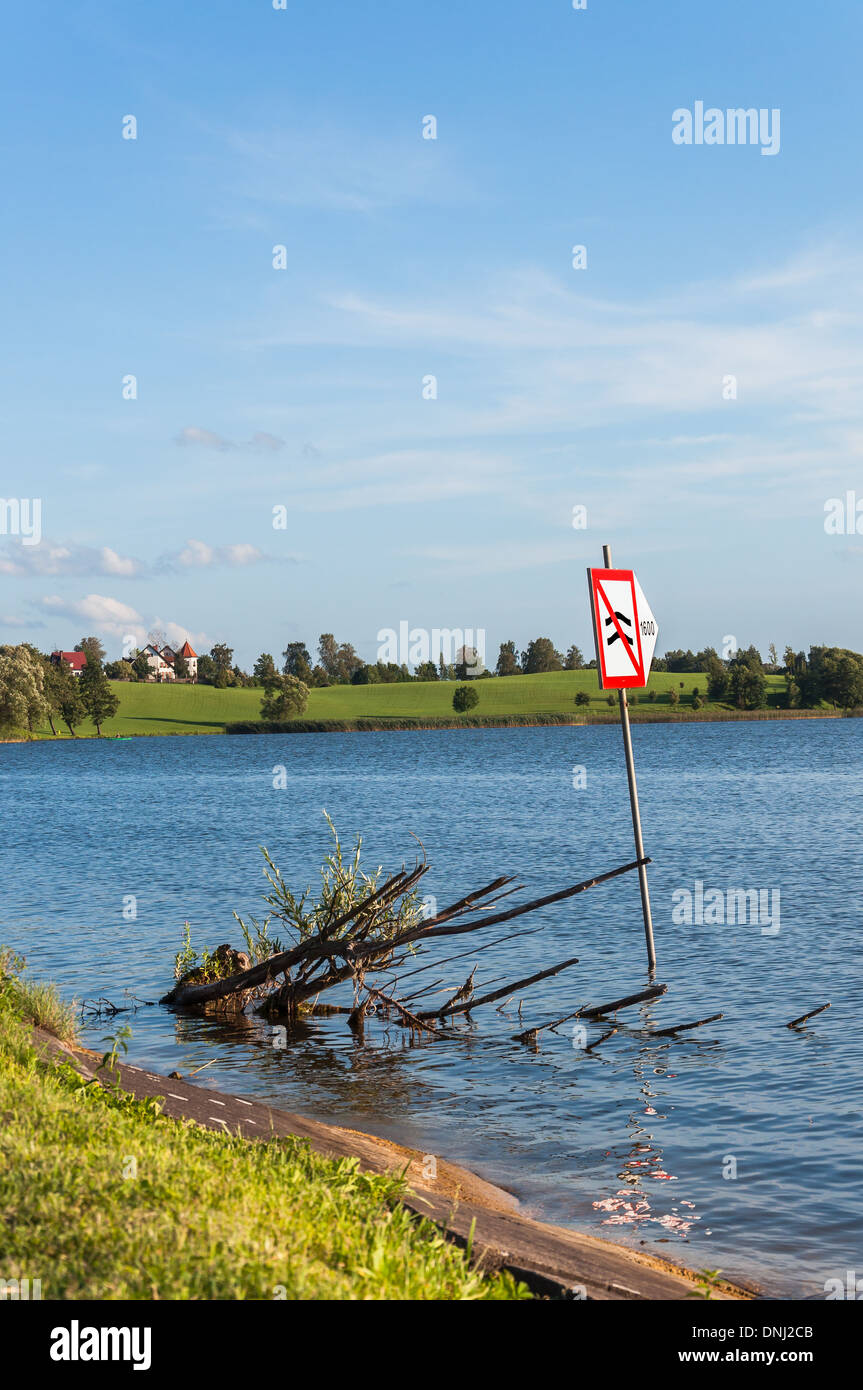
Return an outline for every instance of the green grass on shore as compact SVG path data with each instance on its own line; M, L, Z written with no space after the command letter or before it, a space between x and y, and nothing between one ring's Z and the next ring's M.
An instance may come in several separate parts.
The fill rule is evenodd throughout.
M161 1116L155 1103L83 1083L68 1063L58 1067L37 1059L26 1020L33 1014L19 985L8 974L0 978L0 1205L3 1216L2 1279L41 1280L43 1299L372 1300L512 1300L530 1296L507 1275L484 1278L471 1268L464 1253L400 1204L401 1179L360 1173L355 1159L332 1160L317 1156L300 1140L250 1141Z
M259 721L261 690L255 688L218 690L211 686L134 683L113 683L121 702L118 715L105 724L104 734L124 736L151 734L223 733L229 723ZM555 715L574 720L616 719L616 696L610 706L607 692L598 691L595 670L497 678L477 682L480 701L473 714L481 718L516 718L526 723L534 716ZM378 686L340 686L311 690L304 722L375 720L383 721L447 719L456 724L463 722L452 711L453 682L412 682ZM705 674L653 673L647 691L637 692L639 703L632 705L632 719L735 717L730 706L707 701L701 711L692 711L692 692L696 687L706 696ZM767 676L768 700L774 711L785 690L784 676ZM574 697L579 690L589 693L590 705L575 706ZM673 685L680 693L680 706L671 707L668 694ZM82 737L96 732L88 721L77 730ZM37 735L51 737L47 726Z

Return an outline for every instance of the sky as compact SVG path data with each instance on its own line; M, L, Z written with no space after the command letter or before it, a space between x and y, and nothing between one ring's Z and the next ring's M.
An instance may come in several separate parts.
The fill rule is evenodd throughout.
M373 662L382 628L483 629L492 665L499 642L544 636L593 654L585 571L610 543L615 564L634 568L661 627L657 651L727 643L863 646L863 313L858 91L863 9L856 0L726 0L722 7L633 0L455 0L284 0L195 0L26 6L8 6L0 65L0 158L3 170L0 407L3 499L40 499L41 539L0 533L0 641L68 648L84 634L101 635L111 656L155 628L200 650L226 641L241 665L327 630ZM675 143L673 114L696 106L779 111L779 145ZM825 505L854 491L861 502L860 534L825 531Z

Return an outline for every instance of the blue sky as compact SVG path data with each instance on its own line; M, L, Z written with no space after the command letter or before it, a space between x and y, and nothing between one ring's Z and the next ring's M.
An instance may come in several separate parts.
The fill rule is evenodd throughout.
M616 564L634 566L661 625L658 650L723 642L863 645L859 582L863 537L824 533L824 502L854 489L863 502L863 362L858 88L863 11L857 3L729 0L723 6L596 0L575 12L569 0L378 0L372 5L315 0L172 3L102 3L10 8L0 65L3 176L2 497L43 499L41 544L0 535L0 640L65 646L95 630L115 653L123 636L158 627L201 648L224 639L242 663L329 630L373 661L381 627L485 628L492 660L499 641L540 636L591 647L585 569L610 541ZM677 146L671 139L673 111L704 105L780 109L781 151L766 158L757 146ZM572 269L572 245L587 246L587 269ZM571 527L574 505L587 506L587 530ZM122 139L123 116L137 117L137 140ZM424 116L437 117L437 140L422 139ZM137 400L122 399L125 375L137 377ZM273 529L273 507L287 507L287 529ZM273 269L273 246L285 245L287 269ZM737 377L737 400L722 399L726 376ZM438 380L437 400L421 396L426 375Z

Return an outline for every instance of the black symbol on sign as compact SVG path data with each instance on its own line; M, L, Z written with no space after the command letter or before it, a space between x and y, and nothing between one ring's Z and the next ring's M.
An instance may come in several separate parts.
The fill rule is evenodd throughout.
M619 611L615 610L614 616L608 616L605 620L606 627L614 622L615 617L630 627L633 625L631 619ZM630 648L634 646L633 639L626 633L621 634L616 629L614 634L607 639L607 643L609 647L622 635L629 644Z

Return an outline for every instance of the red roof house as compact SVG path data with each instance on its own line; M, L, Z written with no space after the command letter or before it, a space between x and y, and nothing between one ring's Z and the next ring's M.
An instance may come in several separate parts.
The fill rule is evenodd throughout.
M86 665L87 659L86 653L75 651L54 651L51 655L51 659L55 664L59 665L61 661L71 668L73 675L79 678L83 670Z

